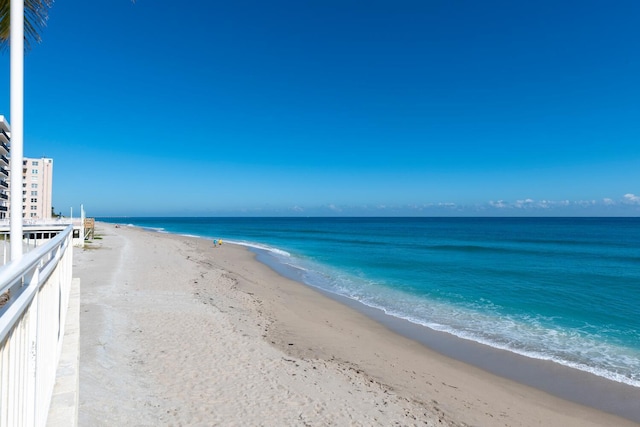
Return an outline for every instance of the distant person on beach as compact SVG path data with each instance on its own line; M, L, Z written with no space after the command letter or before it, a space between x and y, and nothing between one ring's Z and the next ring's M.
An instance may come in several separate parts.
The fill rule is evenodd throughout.
M218 245L218 240L216 239L213 240L214 247L217 247Z

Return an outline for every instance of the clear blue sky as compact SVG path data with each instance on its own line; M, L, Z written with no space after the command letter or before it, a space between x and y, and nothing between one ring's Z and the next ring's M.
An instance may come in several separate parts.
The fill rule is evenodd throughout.
M640 215L640 1L516 1L436 0L209 1L179 2L164 0L60 0L54 4L40 42L25 57L25 155L54 157L54 207L65 214L82 203L90 216L312 215ZM0 113L9 117L9 49L0 55Z

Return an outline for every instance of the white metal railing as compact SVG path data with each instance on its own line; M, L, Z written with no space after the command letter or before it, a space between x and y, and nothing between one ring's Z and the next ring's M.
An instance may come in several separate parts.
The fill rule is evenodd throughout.
M23 236L22 253L24 254L49 241L62 231L69 225L74 225L74 237L73 244L76 246L83 246L84 236L83 224L81 219L65 219L41 220L26 220L23 224ZM0 267L8 263L11 259L10 230L8 220L4 219L0 219Z
M81 222L81 218L70 218L64 217L62 218L40 219L27 219L29 218L23 220L23 225L27 226L32 225L37 225L35 226L44 225L63 225L74 224L79 225ZM8 218L0 219L0 227L4 226L9 228L10 224L10 220Z
M50 241L54 237L63 230L51 230L41 231L37 230L35 231L24 231L23 236L22 253L25 254ZM4 230L0 230L0 268L11 261L10 233Z
M56 371L61 349L72 278L72 226L70 225L49 242L38 247L26 254L19 260L13 261L0 269L0 297L5 301L0 310L0 426L45 426L56 375Z

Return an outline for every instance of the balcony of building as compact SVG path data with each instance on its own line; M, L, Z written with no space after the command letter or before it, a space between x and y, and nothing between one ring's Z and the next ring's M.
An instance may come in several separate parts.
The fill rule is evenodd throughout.
M9 153L9 148L8 144L10 140L6 133L2 130L0 130L0 154L1 154L5 155Z
M0 150L4 149L6 153L2 153L4 154L8 153L9 151L8 144L10 140L10 137L8 133L3 127L1 122L0 121Z

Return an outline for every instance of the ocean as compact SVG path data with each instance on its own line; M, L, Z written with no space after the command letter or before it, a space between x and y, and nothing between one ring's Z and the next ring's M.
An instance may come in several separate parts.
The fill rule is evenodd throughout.
M258 253L258 259L285 275L307 284L381 310L390 315L436 330L536 359L549 360L631 386L640 387L640 218L97 218L101 221L131 225L163 232L190 235L245 245Z

